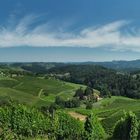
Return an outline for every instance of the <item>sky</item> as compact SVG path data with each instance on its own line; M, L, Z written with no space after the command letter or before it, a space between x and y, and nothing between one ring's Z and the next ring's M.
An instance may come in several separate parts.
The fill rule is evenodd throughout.
M97 61L127 60L131 60L140 59L140 7L139 9L140 1L138 0L58 0L0 0L0 62L74 62Z

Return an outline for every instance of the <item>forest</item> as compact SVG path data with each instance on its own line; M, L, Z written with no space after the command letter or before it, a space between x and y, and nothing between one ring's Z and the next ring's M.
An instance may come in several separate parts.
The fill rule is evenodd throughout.
M58 74L63 74L68 73L71 75L68 77L61 77L62 80L64 80L76 83L84 84L88 86L99 90L100 91L102 96L107 96L111 94L111 95L120 96L124 96L132 98L140 98L140 77L139 73L135 73L133 72L132 74L130 73L121 72L96 65L71 65L67 66L59 67L49 69L50 74L51 73Z

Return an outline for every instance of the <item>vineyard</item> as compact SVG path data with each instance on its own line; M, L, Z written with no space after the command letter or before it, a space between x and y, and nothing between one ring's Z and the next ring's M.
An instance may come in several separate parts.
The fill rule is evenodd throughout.
M39 137L45 140L46 139L51 139L51 140L55 139L59 139L63 138L68 139L74 139L79 140L80 138L81 140L84 135L84 128L83 123L79 121L68 115L62 111L50 112L47 109L45 113L43 113L35 108L31 108L24 105L11 102L8 105L0 108L0 116L1 130L0 135L1 139L11 140L14 139L27 139Z
M113 135L114 131L115 124L124 116L124 112L128 112L132 110L139 120L140 118L140 101L137 99L132 99L125 97L118 96L114 96L106 98L103 98L97 102L93 102L92 109L86 109L86 101L80 101L80 107L67 107L61 106L60 101L71 105L72 101L78 101L73 99L76 92L81 88L86 91L86 86L62 81L54 78L48 78L33 76L23 76L21 77L15 77L11 78L7 77L1 77L0 80L0 135L2 139L10 140L15 139L27 139L31 140L33 139L52 140L67 139L69 140L74 139L79 140L83 140L88 139L85 137L94 137L100 136L99 139L108 139ZM97 130L99 129L101 133L96 132L92 135L88 132L92 131L86 128L85 129L85 125L89 125L93 131L95 126ZM100 94L100 92L96 90L92 90L97 94ZM95 115L92 119L91 114ZM86 118L89 118L93 121L90 121ZM56 102L57 96L59 100ZM95 121L93 118L96 116ZM97 122L97 125L94 124Z
M5 78L0 78L0 100L2 101L10 98L16 100L20 101L19 102L28 104L32 106L40 106L53 103L55 99L56 96L60 96L64 98L65 99L72 98L77 88L81 87L85 88L85 86L71 83L65 82L59 80L51 79L46 79L38 77L28 76L24 76L22 77L17 77L11 78L3 77ZM21 97L23 98L20 98Z

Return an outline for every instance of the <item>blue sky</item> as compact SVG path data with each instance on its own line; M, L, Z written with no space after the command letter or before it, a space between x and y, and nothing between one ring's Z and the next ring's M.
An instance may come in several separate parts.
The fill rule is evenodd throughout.
M11 62L28 61L37 61L50 62L54 61L58 62L87 61L100 61L123 60L129 60L140 59L140 7L139 9L140 1L138 0L70 0L5 0L1 0L0 3L0 61L2 62L6 61Z

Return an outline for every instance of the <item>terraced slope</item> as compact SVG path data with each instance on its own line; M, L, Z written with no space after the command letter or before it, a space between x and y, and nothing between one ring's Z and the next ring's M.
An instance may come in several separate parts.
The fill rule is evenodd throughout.
M18 101L27 103L27 104L40 106L46 104L44 105L54 102L56 96L60 96L64 98L65 99L72 98L75 92L75 90L82 86L84 88L86 87L81 85L69 83L54 79L45 79L37 77L26 76L24 77L6 78L1 78L0 81L0 96L1 100L2 100L7 97L9 97L15 100L19 100ZM44 92L47 92L47 96L44 95Z
M126 97L114 96L111 98L106 98L96 103L94 103L93 108L92 110L87 110L83 108L73 109L73 111L80 113L84 115L87 115L93 112L93 113L97 114L97 115L101 121L105 129L108 134L111 134L115 123L123 116L125 111L133 111L137 116L140 120L140 100L131 99Z

